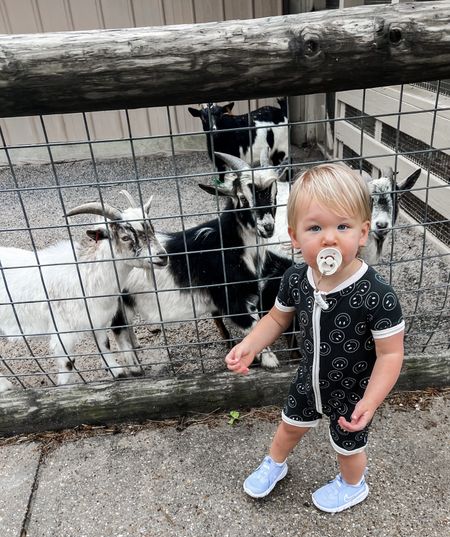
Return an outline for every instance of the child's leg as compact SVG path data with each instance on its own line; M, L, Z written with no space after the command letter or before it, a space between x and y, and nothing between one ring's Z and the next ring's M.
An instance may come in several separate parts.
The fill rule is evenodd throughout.
M343 455L339 453L337 455L338 460L341 474L346 483L353 485L358 484L362 477L365 469L367 465L367 456L365 450L352 455Z
M252 497L257 498L261 498L268 495L279 481L284 478L287 473L288 467L285 461L290 452L297 444L309 428L293 426L282 421L279 425L272 442L269 454L271 456L266 456L261 464L245 481L243 487L245 492Z
M304 435L308 432L309 428L305 427L299 427L291 425L283 421L281 421L276 432L271 444L269 454L274 461L280 463L284 462L289 454L295 447Z

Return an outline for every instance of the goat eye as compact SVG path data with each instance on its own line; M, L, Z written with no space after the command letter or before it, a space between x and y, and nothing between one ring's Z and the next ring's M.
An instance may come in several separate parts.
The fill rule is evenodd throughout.
M122 236L121 239L122 241L126 242L131 240L132 239L128 236Z

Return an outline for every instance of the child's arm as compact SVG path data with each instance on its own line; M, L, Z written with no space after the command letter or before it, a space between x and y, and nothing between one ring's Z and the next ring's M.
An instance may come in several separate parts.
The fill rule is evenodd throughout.
M274 306L256 325L250 333L237 345L229 352L225 359L228 369L236 373L247 374L249 371L248 367L253 361L255 357L259 352L278 338L289 326L294 316L294 312L282 312Z
M351 418L351 422L348 422L343 416L339 420L339 425L345 430L352 432L358 431L364 429L370 422L376 410L389 393L399 377L404 355L403 341L404 337L403 331L390 337L375 340L375 345L377 358L366 390L363 397L356 405Z

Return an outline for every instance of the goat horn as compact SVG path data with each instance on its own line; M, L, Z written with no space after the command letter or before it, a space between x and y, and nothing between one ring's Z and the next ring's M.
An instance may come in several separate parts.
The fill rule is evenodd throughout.
M235 171L246 170L250 169L248 164L243 160L235 156L224 153L218 152L214 152L214 155L222 160L230 169Z
M74 208L67 212L67 216L72 216L80 214L94 214L103 216L111 220L122 220L122 214L120 210L111 206L107 204L102 204L98 202L89 202Z
M119 193L123 195L127 200L131 208L136 208L139 206L136 202L131 194L126 190L121 190Z
M153 194L149 199L144 205L144 211L147 216L150 210L153 198Z

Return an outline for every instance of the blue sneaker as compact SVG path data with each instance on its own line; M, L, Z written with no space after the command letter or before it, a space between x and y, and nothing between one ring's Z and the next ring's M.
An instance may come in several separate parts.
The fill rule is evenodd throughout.
M267 496L273 489L278 482L286 476L288 469L286 462L282 463L276 463L270 456L266 456L261 464L245 481L243 485L244 491L253 498L261 498Z
M366 498L369 492L369 488L365 481L364 476L358 485L351 485L345 482L340 474L333 480L313 493L312 498L314 505L319 509L326 512L333 513L340 512L361 502Z

